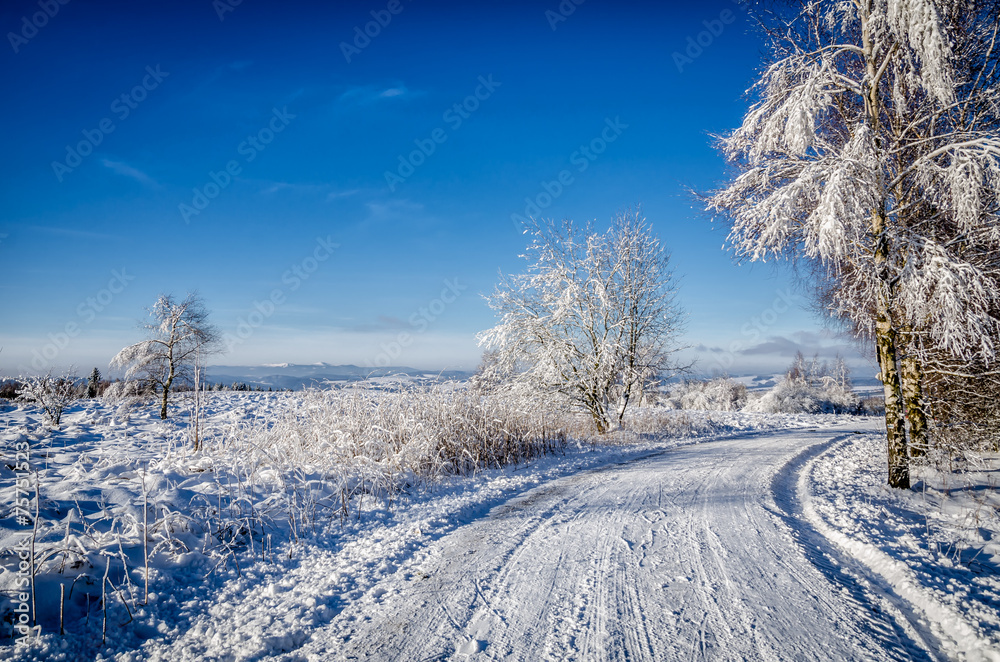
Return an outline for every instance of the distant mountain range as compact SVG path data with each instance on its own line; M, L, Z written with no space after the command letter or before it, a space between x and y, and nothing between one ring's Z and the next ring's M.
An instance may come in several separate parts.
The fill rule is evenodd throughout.
M367 367L352 365L333 365L325 363L305 364L289 364L285 363L253 366L209 366L206 370L204 381L208 383L221 383L227 385L237 382L245 383L254 387L259 386L263 388L300 390L312 386L322 386L329 382L350 382L373 378L396 376L406 377L413 381L436 380L461 380L469 378L473 373L465 371L451 370L439 371L423 370L405 366Z

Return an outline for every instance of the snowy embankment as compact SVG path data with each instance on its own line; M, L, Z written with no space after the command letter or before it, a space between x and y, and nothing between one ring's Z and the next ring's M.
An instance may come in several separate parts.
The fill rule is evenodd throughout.
M820 534L861 565L864 573L873 579L876 591L884 596L917 633L929 633L951 659L1000 661L1000 496L994 488L1000 457L983 457L980 465L959 473L942 473L926 466L916 469L912 491L892 490L884 484L886 458L884 434L870 433L846 436L806 463L799 474L796 488L804 517Z
M337 444L351 432L336 425L329 409L307 402L311 423L285 414L304 405L298 394L215 394L206 406L202 452L192 452L185 417L159 422L154 407L141 407L121 419L110 406L83 400L66 413L60 429L45 425L39 412L31 408L0 412L0 552L0 616L5 637L0 654L9 659L83 660L112 655L117 659L257 659L295 648L350 603L380 598L370 593L373 586L439 538L525 490L558 477L719 434L833 423L833 417L639 411L633 423L640 432L603 445L568 440L513 448L524 440L513 433L503 447L530 459L487 471L470 459L465 468L474 475L448 476L438 454L404 444L387 456L382 447ZM24 604L31 605L41 635L14 646ZM16 506L25 497L33 514L36 484L40 497L37 527L22 520ZM17 473L16 452L26 447L30 471ZM363 396L358 402L376 407L375 416L390 416ZM326 429L329 443L308 435ZM20 553L32 538L34 551ZM19 568L19 553L30 558ZM60 609L65 635L60 637Z

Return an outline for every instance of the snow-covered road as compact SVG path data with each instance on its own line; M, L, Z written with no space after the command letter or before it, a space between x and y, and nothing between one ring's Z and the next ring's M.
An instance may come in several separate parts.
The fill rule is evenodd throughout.
M816 549L818 539L796 515L795 468L848 430L754 434L676 448L641 459L585 472L547 483L432 542L429 550L368 591L374 598L352 602L285 659L435 660L440 659L580 660L748 659L777 660L931 659L880 606L868 603L833 549Z

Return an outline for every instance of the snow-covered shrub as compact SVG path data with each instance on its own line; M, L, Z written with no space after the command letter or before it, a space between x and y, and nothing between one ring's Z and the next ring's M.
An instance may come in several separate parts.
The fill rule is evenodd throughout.
M791 379L786 377L761 397L750 400L745 409L750 412L771 413L818 413L824 411L820 394L816 388L809 385L805 380Z
M744 411L766 413L860 413L861 399L853 390L846 364L839 358L832 370L825 364L820 364L816 358L807 366L800 353L786 375L770 390L761 397L749 400Z
M745 385L727 377L720 377L706 381L694 380L685 380L671 389L668 398L668 404L675 409L707 410L720 411L739 411L744 407L747 401L747 390Z
M137 380L123 380L111 383L105 390L101 397L105 403L116 408L116 417L120 419L126 418L131 410L135 407L152 401L156 393L147 385Z
M664 437L683 438L718 432L724 426L711 416L689 414L687 411L654 406L655 407L637 407L625 417L623 428L618 433L623 442L633 441L635 436L660 438Z
M54 377L50 371L44 375L19 378L21 384L18 394L18 399L27 403L37 404L44 412L51 425L59 426L63 412L72 402L80 397L79 389L76 376L70 371L58 377Z
M403 487L445 475L462 474L523 461L560 448L567 438L568 429L577 425L577 417L548 417L530 400L481 394L469 388L448 384L429 387L408 387L395 392L381 391L358 385L343 389L306 391L297 404L269 417L239 420L217 438L205 440L206 454L244 474L271 471L278 475L316 475L323 485L316 485L325 500L346 513L352 497L365 494L389 500Z

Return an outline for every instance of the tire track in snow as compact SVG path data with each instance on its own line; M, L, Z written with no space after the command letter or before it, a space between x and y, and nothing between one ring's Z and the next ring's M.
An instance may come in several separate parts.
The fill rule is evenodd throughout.
M892 611L904 630L913 633L923 641L944 639L947 648L970 660L985 661L1000 661L1000 653L988 639L981 637L974 624L969 622L959 611L937 599L932 590L923 587L905 562L891 556L878 547L849 536L827 522L815 509L809 490L809 476L818 460L846 438L839 437L820 448L818 453L806 455L803 467L798 473L795 489L795 497L803 518L815 532L850 556L851 564L873 579L883 600L893 607ZM927 621L936 626L934 631L928 630Z
M359 659L400 660L534 660L811 659L865 660L908 659L918 647L872 616L860 594L847 592L805 554L771 497L784 467L806 448L829 442L832 432L798 432L734 437L686 447L553 481L430 543L424 560L407 565L382 582L384 599L356 601L299 649L282 660ZM408 581L404 577L424 575L429 579Z
M784 522L816 568L841 587L847 601L866 619L885 641L888 659L902 661L936 661L946 659L936 653L936 639L913 613L912 606L899 599L888 588L870 580L869 572L857 561L846 555L830 540L821 534L809 521L804 512L800 483L805 472L815 459L843 440L848 435L839 435L803 450L783 466L773 479L772 486L775 508L772 513Z

